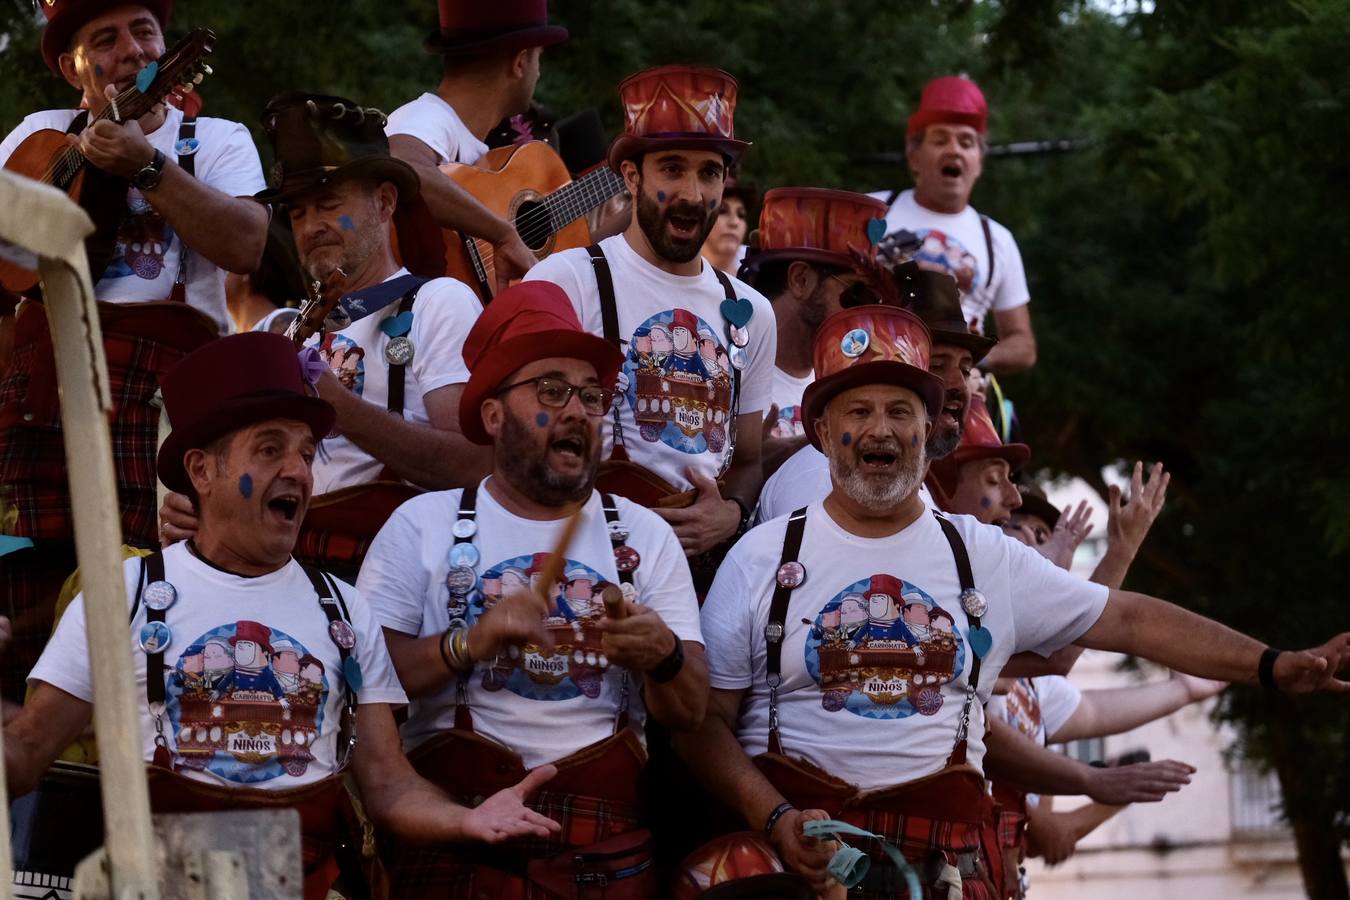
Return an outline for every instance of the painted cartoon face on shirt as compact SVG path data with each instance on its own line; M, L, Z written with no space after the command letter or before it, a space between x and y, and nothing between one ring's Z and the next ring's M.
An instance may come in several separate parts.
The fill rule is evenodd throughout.
M202 635L183 652L167 681L166 712L173 731L171 742L179 766L211 772L225 781L241 784L255 784L288 775L299 778L313 759L312 746L321 734L329 685L320 668L311 667L310 678L305 678L300 661L309 655L303 644L289 635L259 622L241 621L221 625Z
M681 308L653 315L637 328L629 344L621 383L642 440L662 443L684 453L722 452L727 446L733 382L729 365L720 365L727 352L709 323Z
M922 267L949 273L956 279L963 294L971 290L973 286L983 283L979 275L979 267L975 256L954 236L937 229L916 228L912 232L923 242L914 258Z
M952 618L930 595L914 585L890 575L878 574L846 586L822 608L808 634L804 651L807 671L822 691L822 706L831 713L843 710L869 719L903 719L915 714L936 715L944 703L943 688L963 670L965 655L964 640L953 631L932 627L940 617Z
M594 627L604 616L604 606L593 594L595 585L606 579L600 573L585 564L569 559L564 563L564 575L545 590L550 602L550 613L544 624L555 645L547 650L534 645L512 646L493 663L480 664L475 673L486 691L508 690L522 698L545 701L569 700L581 696L591 699L599 698L609 663L601 648L601 632ZM478 589L469 596L468 617L470 625L506 595L529 588L538 583L546 554L541 553L510 558L484 570Z
M336 333L328 333L324 338L318 349L320 354L341 383L358 396L362 396L364 385L364 350L347 336Z
M113 257L102 275L103 278L135 277L153 282L164 272L165 260L175 236L167 222L136 189L128 190L127 202L128 214L119 227Z

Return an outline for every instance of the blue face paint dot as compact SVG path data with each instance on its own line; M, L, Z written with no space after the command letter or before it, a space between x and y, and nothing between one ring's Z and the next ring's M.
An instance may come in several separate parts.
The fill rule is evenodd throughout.
M981 508L987 509L991 507L991 500L985 496L980 499L980 504Z
M658 202L664 203L666 200L666 194L662 191L658 191L656 195Z
M711 210L716 209L720 206L719 202L714 200L715 201L709 201L709 209Z
M535 420L537 425L542 428L548 425L550 420L548 414L541 411L536 415Z
M851 433L845 432L841 438L841 442L843 446L849 446L852 442L852 438Z
M250 474L246 473L240 476L238 487L241 494L245 499L250 498L253 492L253 481Z
M354 225L349 215L343 214L339 219L340 226L345 230L354 230Z
M913 447L917 447L919 442L917 435L912 436L911 445Z
M104 69L100 64L96 64L94 68L94 72L97 77L102 77L104 73Z

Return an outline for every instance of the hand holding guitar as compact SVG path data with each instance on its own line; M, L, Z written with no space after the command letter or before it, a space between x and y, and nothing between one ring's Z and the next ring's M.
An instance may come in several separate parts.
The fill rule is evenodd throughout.
M142 169L152 161L155 150L146 137L138 121L134 120L119 124L106 118L94 122L79 135L67 135L68 142L79 150L88 161L98 168L110 174L128 178ZM115 98L117 92L115 86L109 84L107 92L110 99Z

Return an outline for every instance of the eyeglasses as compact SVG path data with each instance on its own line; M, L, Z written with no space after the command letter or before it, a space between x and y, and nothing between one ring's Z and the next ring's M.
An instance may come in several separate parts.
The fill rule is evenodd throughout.
M537 400L546 407L561 408L567 405L575 392L578 397L584 410L589 414L595 416L603 415L608 411L614 396L614 392L595 385L574 385L562 379L549 376L540 376L500 387L498 394L529 384L535 384Z

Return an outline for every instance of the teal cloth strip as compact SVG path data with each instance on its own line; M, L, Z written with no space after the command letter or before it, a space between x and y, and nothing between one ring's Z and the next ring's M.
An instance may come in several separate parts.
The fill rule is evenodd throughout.
M812 820L804 824L803 831L806 837L839 840L843 846L835 854L828 867L831 876L847 888L854 888L865 878L870 868L871 860L865 853L843 842L842 835L874 840L879 843L883 851L905 878L909 900L922 900L923 892L916 872L899 851L880 836L842 821L834 820Z
M32 547L33 543L31 539L23 537L0 535L0 557L16 551Z

